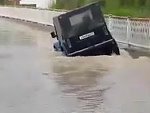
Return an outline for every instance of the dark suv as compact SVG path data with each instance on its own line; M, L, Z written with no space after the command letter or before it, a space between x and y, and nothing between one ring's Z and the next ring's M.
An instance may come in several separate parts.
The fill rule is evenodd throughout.
M107 27L102 13L100 7L100 3L99 2L95 3L82 7L58 16L53 18L53 22L55 30L55 32L52 32L51 35L53 38L56 37L58 42L54 43L54 49L57 51L61 51L64 55L69 56L82 56L101 55L110 55L113 53L114 53L118 55L120 54L118 46L116 42L109 32Z

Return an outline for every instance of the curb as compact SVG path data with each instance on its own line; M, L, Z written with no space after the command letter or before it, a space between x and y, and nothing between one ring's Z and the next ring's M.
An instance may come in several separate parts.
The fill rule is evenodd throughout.
M7 16L1 16L0 14L0 18L6 18L7 19L20 21L30 23L37 24L48 27L53 27L53 24L45 24L38 22L36 22L28 20L16 18Z

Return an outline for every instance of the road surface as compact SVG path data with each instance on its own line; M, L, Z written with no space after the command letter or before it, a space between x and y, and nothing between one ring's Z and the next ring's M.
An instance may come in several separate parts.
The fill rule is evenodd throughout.
M148 57L144 56L136 58L131 57L129 53L121 49L121 56L108 56L86 57L78 57L68 58L63 56L59 53L55 53L52 48L53 41L50 37L50 32L42 28L24 24L20 24L15 22L4 19L0 19L0 113L150 113L150 70L150 60Z

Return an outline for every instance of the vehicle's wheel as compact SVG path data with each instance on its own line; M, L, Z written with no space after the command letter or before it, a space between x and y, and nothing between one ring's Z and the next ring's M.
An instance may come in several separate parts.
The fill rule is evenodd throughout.
M61 48L59 42L56 42L56 44L55 42L53 46L55 51L61 51Z
M114 54L115 53L116 55L120 55L120 53L119 49L117 45L115 45L112 50Z

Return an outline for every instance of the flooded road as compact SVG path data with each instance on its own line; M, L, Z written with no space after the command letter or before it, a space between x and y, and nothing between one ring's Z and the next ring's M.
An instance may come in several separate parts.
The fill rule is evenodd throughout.
M134 59L125 51L121 49L121 56L108 56L86 57L77 57L69 58L65 57L60 54L53 51L52 46L53 41L50 37L50 33L48 31L31 26L20 24L3 19L0 19L0 113L150 113L150 69L150 59L145 56Z

